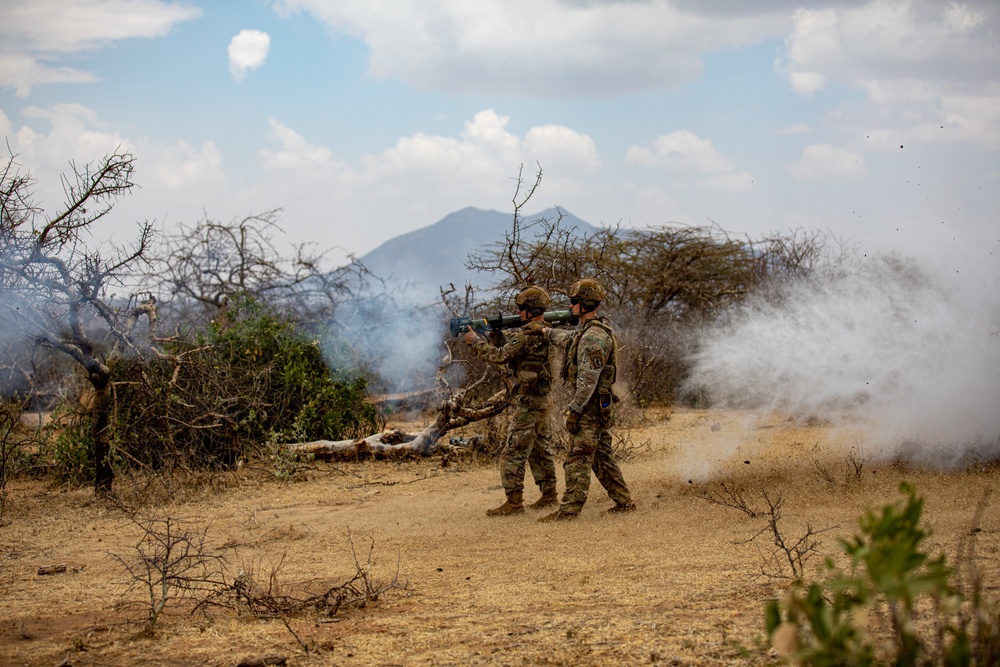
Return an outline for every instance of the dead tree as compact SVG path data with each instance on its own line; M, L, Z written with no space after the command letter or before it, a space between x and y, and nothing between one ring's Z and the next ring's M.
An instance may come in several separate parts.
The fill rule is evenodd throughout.
M8 331L13 330L69 356L85 371L94 392L91 404L95 489L99 494L110 490L114 475L109 459L110 369L107 361L115 352L137 354L147 347L148 340L136 338L135 327L141 317L155 323L156 300L132 298L117 300L110 290L116 288L128 291L123 280L131 274L133 267L145 261L151 237L151 225L141 223L137 240L129 247L116 247L105 253L86 245L84 238L101 218L110 212L116 200L132 191L133 155L117 152L80 169L73 166L73 178L63 178L66 200L60 212L50 218L33 202L33 179L21 170L12 154L0 170L0 320Z
M471 398L475 391L486 383L489 375L489 369L485 370L476 381L458 390L452 390L445 376L448 368L454 361L450 349L436 372L436 395L437 415L434 421L417 434L408 434L392 429L361 439L334 441L322 440L287 445L289 450L298 454L310 454L319 459L346 458L357 458L413 454L427 456L438 450L441 438L449 431L500 414L508 405L512 396L513 382L507 373L500 373L503 387L481 403L475 403Z
M294 256L288 257L281 253L275 243L275 235L284 233L279 223L280 208L222 222L205 217L192 226L180 225L179 232L163 235L147 278L172 301L171 306L179 318L208 321L223 315L234 298L248 296L295 313L300 317L327 318L341 301L351 297L375 278L362 264L353 258L345 265L331 270L326 268L327 253L316 251L312 244L293 245Z
M592 254L587 252L580 253L581 234L576 227L564 227L561 210L555 220L544 218L525 220L521 212L541 184L542 170L539 165L533 182L529 185L524 182L523 165L517 177L513 200L513 218L511 227L500 241L483 249L471 252L465 264L466 268L491 276L495 281L490 291L495 297L490 306L498 306L503 299L530 285L539 285L553 293L561 292L581 275L582 267L572 261Z

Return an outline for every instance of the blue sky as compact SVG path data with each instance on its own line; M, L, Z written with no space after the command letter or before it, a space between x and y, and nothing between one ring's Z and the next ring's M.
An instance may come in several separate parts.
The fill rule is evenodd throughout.
M994 1L889 0L829 2L686 0L322 0L171 2L150 0L0 0L0 129L20 165L36 176L38 199L52 213L59 206L59 173L121 147L136 154L138 192L118 205L103 232L119 241L129 238L137 220L153 220L164 230L208 216L222 221L278 207L288 243L310 242L361 255L397 234L423 227L466 205L509 212L519 165L530 175L539 163L545 172L530 212L557 205L594 224L636 226L715 223L732 233L754 235L801 228L827 230L866 249L938 256L956 268L972 261L995 276L1000 238L1000 5Z

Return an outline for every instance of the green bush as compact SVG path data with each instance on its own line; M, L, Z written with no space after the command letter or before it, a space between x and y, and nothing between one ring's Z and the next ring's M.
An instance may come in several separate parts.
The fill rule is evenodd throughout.
M78 410L72 411L62 404L53 411L52 418L38 451L38 469L43 470L57 483L72 486L82 486L93 484L95 473L95 465L92 446L92 421L89 415Z
M796 582L784 603L772 601L766 607L766 625L770 639L799 664L821 666L857 666L888 664L903 666L931 664L960 665L992 665L999 659L995 638L998 625L998 611L976 592L970 604L951 583L953 573L943 554L933 558L920 548L929 533L919 526L924 502L910 485L903 482L899 491L906 496L903 501L883 507L880 512L868 511L859 519L861 534L840 543L850 562L849 572L838 569L829 557L826 562L827 578L817 583ZM930 604L921 606L922 616L917 613L919 599ZM888 639L880 644L875 639L880 634ZM878 628L878 618L888 619Z
M207 334L197 343L210 346L213 365L228 369L233 385L249 398L238 412L242 421L253 425L258 434L271 434L279 438L336 439L367 435L376 428L377 414L373 406L364 402L365 378L349 369L330 369L326 363L319 341L302 335L290 320L270 311L254 299L242 299L235 302L225 317L212 322Z
M112 442L120 464L155 468L225 466L260 454L269 443L322 439L343 439L367 436L379 429L379 416L374 406L365 401L365 378L346 369L330 370L318 342L301 334L291 320L251 299L239 299L194 340L168 343L163 357L122 359L115 362L113 372Z

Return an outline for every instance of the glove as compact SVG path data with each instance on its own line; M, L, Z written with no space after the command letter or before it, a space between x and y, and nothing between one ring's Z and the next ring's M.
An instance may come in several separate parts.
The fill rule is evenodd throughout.
M571 434L577 434L580 430L580 426L578 422L580 414L570 409L566 411L565 420L565 429Z
M544 336L546 332L547 326L541 322L532 322L525 324L522 328L525 332L531 335L539 335Z

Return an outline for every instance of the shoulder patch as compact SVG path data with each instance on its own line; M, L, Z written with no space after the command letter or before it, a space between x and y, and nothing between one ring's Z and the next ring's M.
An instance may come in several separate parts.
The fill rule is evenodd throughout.
M604 357L602 351L596 348L589 351L587 355L587 358L593 368L599 370L603 368L604 364Z

